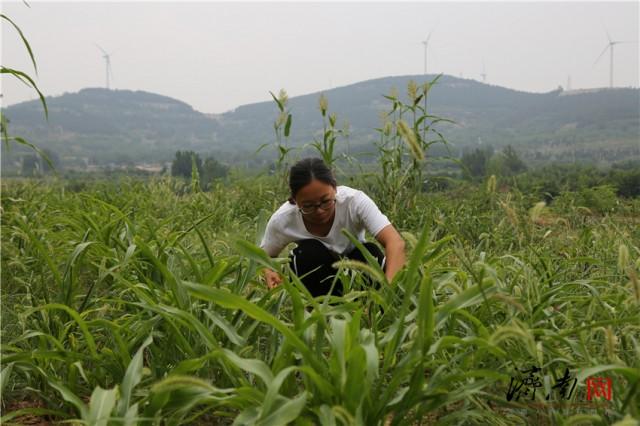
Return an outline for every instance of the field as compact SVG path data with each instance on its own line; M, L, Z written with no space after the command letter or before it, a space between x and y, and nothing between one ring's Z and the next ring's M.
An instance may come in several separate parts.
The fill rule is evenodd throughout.
M640 414L640 206L637 200L616 199L614 207L603 213L583 207L568 193L546 207L536 195L524 194L498 179L479 186L461 185L446 192L418 193L399 199L369 175L353 175L338 182L367 191L407 240L407 265L389 284L375 264L342 264L343 297L312 299L282 259L269 259L256 246L269 215L287 198L281 178L234 176L203 193L189 182L167 177L147 179L122 178L117 181L2 180L2 424L37 424L68 421L100 425L135 424L319 424L323 425L470 424L637 424ZM283 285L268 292L259 271L266 266L280 269L285 277ZM378 286L366 286L362 276L368 275Z

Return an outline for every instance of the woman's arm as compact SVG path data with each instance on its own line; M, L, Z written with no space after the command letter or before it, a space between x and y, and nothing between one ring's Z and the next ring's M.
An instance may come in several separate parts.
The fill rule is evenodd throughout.
M277 257L287 244L281 239L281 232L278 228L274 219L274 215L272 215L267 224L265 230L260 246L270 257ZM282 278L278 272L268 268L265 268L263 272L264 279L267 286L270 289L274 288L281 284Z
M384 247L386 259L386 269L385 274L388 280L391 281L395 275L405 264L405 243L401 236L392 224L389 224L382 229L376 236L377 241Z

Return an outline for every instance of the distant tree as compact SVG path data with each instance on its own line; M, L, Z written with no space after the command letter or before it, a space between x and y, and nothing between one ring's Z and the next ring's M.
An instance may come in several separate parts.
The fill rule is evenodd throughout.
M176 151L174 160L171 165L171 176L178 176L190 179L194 182L197 181L198 185L201 189L206 189L214 178L227 177L229 167L221 163L211 156L209 156L203 161L199 154L192 151Z
M617 189L617 194L623 197L631 198L632 197L640 197L640 169L636 170L618 171L614 174L613 178L616 183Z
M493 156L488 163L487 168L487 173L499 176L514 176L527 170L527 166L520 158L514 148L510 144L499 153Z
M461 161L470 177L476 178L485 176L486 174L488 163L493 154L493 148L489 146L484 148L477 148L470 152L465 152L462 157Z
M510 175L515 175L523 172L527 170L527 166L520 158L514 148L509 144L502 152L505 159L504 164Z
M203 182L207 183L211 181L216 178L226 177L228 173L228 167L222 164L212 157L207 157L204 162L202 166L202 170L201 174Z
M613 211L617 204L615 189L609 185L603 185L590 188L583 188L578 194L577 200L580 205L588 208L598 213L603 214Z
M194 162L199 174L202 174L202 161L199 155L193 151L177 151L171 167L171 172L172 176L178 176L186 178L191 178L192 174L192 162Z

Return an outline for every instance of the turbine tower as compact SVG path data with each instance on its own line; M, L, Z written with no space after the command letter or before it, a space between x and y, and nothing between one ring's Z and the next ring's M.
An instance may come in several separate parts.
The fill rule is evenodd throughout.
M483 69L481 74L480 74L482 78L482 82L485 83L486 83L486 79L487 73L486 75L485 64L483 60Z
M610 52L610 66L609 87L613 89L613 77L614 55L614 47L616 44L631 43L631 41L616 41L612 40L606 28L605 31L607 36L608 42L601 54L598 57L594 63L594 67L609 48Z
M95 44L98 49L103 53L103 59L105 60L106 74L106 88L110 90L110 74L112 77L112 72L110 58L112 54L107 53L103 48L96 44Z
M431 32L430 32L427 37L426 40L422 41L422 43L424 46L424 75L428 74L427 73L427 54L428 44L431 36Z

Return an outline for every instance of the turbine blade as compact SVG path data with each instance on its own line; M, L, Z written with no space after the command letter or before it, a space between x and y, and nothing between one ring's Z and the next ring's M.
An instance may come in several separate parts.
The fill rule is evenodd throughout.
M598 57L594 63L593 65L595 66L600 59L610 47L610 44L607 44L607 45L600 55Z
M601 17L600 19L601 25L605 32L608 40L611 44L611 40L612 41L609 33Z
M613 42L610 36L610 35L606 29L605 30L606 34L609 41L611 43Z
M93 44L97 47L97 48L103 52L103 54L108 55L106 51L96 43Z

